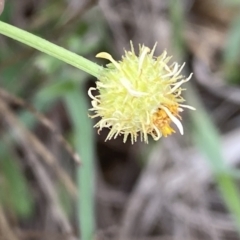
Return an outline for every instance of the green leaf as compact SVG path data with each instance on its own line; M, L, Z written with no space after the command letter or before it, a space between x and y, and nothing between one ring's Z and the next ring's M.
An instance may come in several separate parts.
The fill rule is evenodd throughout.
M0 185L0 200L4 206L10 209L14 213L20 217L28 218L32 214L33 210L33 200L28 187L27 182L25 178L23 173L19 167L18 162L14 161L10 154L6 151L3 145L1 145L0 148L1 161L0 162L0 174L2 178Z
M216 182L219 188L221 194L229 210L235 221L238 230L240 233L240 196L238 188L233 177L232 172L230 168L227 164L223 156L222 149L220 141L220 136L215 126L209 116L206 112L199 100L198 96L194 89L188 84L187 99L191 104L192 106L196 107L197 111L191 111L190 114L193 126L194 133L194 137L196 141L198 146L203 154L205 154L207 160L214 174Z
M94 146L94 142L92 126L92 122L88 115L88 104L83 85L82 84L80 90L75 89L66 96L65 101L70 118L72 123L74 136L75 147L81 158L82 162L82 166L79 166L77 170L77 183L79 191L78 214L80 224L79 226L82 240L89 240L94 238L95 230L95 218L94 197L95 177L94 154L95 151Z

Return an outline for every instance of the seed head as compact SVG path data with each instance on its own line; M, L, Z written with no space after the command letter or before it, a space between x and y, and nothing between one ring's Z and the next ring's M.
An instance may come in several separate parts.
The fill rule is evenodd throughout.
M95 113L91 118L99 117L101 118L95 126L101 131L104 128L111 128L106 140L117 137L119 135L124 135L123 140L125 143L130 134L132 144L137 141L138 136L143 141L148 142L148 135L152 136L154 140L158 140L162 136L166 137L176 131L172 127L172 122L176 125L182 135L183 133L183 127L181 123L181 118L179 114L184 108L195 109L187 105L181 104L185 101L181 95L182 91L181 85L190 80L192 73L187 79L180 74L185 64L181 66L176 63L168 65L170 58L165 51L158 57L153 56L156 46L151 50L147 47L143 45L139 45L139 55L136 56L132 42L130 42L131 46L131 51L126 51L121 61L115 61L110 54L103 52L99 53L96 57L107 59L111 62L102 71L96 84L96 88L90 88L88 93L92 100L92 108L89 110ZM93 97L92 90L99 90L99 95Z

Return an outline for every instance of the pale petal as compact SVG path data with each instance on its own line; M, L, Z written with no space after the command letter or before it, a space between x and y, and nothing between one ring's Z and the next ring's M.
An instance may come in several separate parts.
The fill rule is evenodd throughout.
M120 65L113 59L111 55L105 52L101 52L97 54L96 57L101 58L107 59L108 60L113 63L116 68L119 69L120 69Z
M148 93L136 91L137 90L132 89L132 86L129 80L125 78L120 78L120 81L122 84L132 96L138 97L147 96L148 94Z
M167 114L172 121L172 122L176 123L175 124L178 128L181 135L185 134L184 133L183 127L182 124L179 119L176 118L166 107L162 106L159 107L162 108Z
M180 104L179 105L179 106L190 109L191 110L195 110L197 109L193 107L188 105Z
M95 96L93 96L91 91L94 90L96 90L96 88L92 87L90 87L88 91L88 93L89 97L98 102L100 102L99 98L98 100Z
M140 75L141 72L144 60L148 52L150 52L150 49L149 48L144 46L142 50L142 52L139 58L138 72Z

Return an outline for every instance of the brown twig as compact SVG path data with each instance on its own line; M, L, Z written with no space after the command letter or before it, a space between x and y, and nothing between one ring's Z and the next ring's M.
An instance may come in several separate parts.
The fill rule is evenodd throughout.
M58 193L56 192L56 188L54 184L49 175L42 164L39 160L37 156L34 152L33 149L29 148L29 139L28 139L24 137L24 141L22 141L22 146L25 153L27 157L29 164L31 167L37 180L40 187L44 195L47 200L47 202L49 210L48 212L52 218L57 224L63 233L68 234L68 236L64 239L69 240L75 240L75 237L73 235L73 231L70 223L68 219L65 215L63 211L60 203L58 197Z
M7 102L13 103L26 109L34 115L42 125L46 127L52 133L55 138L66 150L77 164L80 164L81 162L79 155L73 149L59 132L57 128L54 125L49 119L39 112L31 105L22 99L11 94L4 90L5 89L0 88L0 97L4 98Z
M2 12L3 12L5 3L5 0L0 0L0 16Z
M36 136L26 129L23 125L16 117L11 111L1 97L0 98L0 114L5 121L14 132L16 137L16 141L17 139L21 145L22 140L23 141L27 141L29 145L29 147L33 149L48 165L55 169L57 175L65 186L68 191L75 197L77 197L77 189L75 185L71 179L65 171L60 167L55 158L52 154L39 140Z
M1 205L0 206L0 239L9 240L18 240L17 236L14 233L9 225L4 212Z
M55 232L51 231L47 231L31 230L18 230L18 235L19 235L21 239L25 240L29 240L29 239L33 240L37 240L46 239L47 237L51 239L52 240L65 240L69 238L70 236L70 234L62 233L62 234Z

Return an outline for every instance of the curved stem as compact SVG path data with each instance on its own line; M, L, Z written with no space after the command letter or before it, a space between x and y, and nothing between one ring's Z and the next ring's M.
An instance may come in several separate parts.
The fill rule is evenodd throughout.
M0 21L0 33L11 38L23 43L34 48L38 50L54 57L67 63L88 73L96 77L100 76L99 75L99 72L102 67L95 63L70 51L67 50L50 42L32 34L26 31L20 29L4 22Z

